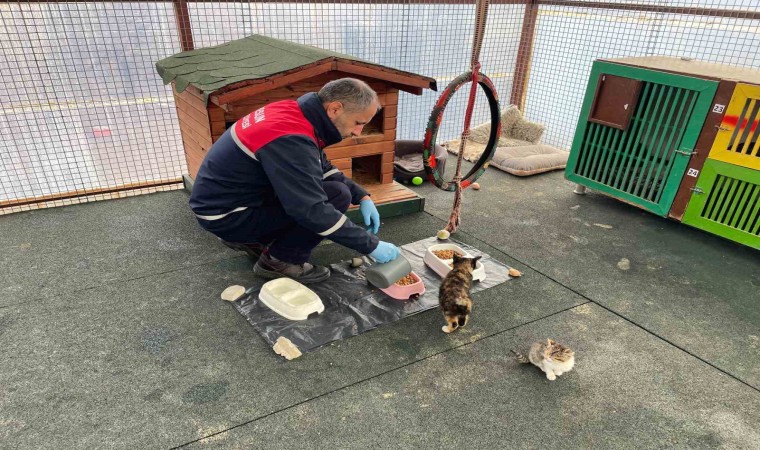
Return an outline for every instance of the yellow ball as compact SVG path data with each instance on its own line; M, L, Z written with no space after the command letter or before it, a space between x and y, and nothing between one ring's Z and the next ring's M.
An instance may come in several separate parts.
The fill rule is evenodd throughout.
M444 240L449 239L450 235L450 233L448 230L442 229L437 232L437 238L440 240Z

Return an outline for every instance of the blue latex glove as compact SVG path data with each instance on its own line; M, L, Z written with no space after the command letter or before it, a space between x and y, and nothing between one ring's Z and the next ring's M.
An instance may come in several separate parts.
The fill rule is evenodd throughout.
M380 225L380 216L378 211L371 199L366 199L360 201L360 211L363 217L364 223L368 228L366 230L371 231L375 234L378 233Z
M379 263L386 263L395 259L399 256L400 250L398 247L391 243L380 241L377 247L374 251L369 254L369 256L375 259Z

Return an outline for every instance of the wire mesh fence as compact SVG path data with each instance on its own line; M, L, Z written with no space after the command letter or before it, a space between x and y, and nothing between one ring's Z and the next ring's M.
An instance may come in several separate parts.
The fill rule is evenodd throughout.
M51 205L84 201L84 194L107 194L125 186L139 187L177 181L183 169L184 159L174 117L173 99L163 86L156 82L153 61L179 49L172 5L163 3L0 3L2 53L0 60L4 95L0 97L0 129L4 138L0 142L0 180L0 205L15 205L5 211L25 210L41 200L64 199Z
M436 78L440 90L468 68L475 22L475 0L428 1L264 2L177 1L171 2L0 2L0 70L3 95L0 100L0 213L114 197L129 189L144 191L175 189L187 169L171 87L164 86L155 69L155 62L190 47L208 47L256 33L335 51L394 68ZM545 125L544 143L567 149L572 140L592 61L598 58L665 55L759 68L760 62L760 3L756 0L646 0L580 1L504 0L491 4L481 58L482 71L494 81L503 107L511 102L520 104L527 118ZM421 96L400 93L396 138L422 140L427 119L439 94L426 89ZM463 89L449 104L438 137L439 142L457 137L461 131L467 96ZM472 125L483 123L489 117L485 97L479 94Z
M661 1L649 0L635 3L640 7L633 9L620 9L602 8L608 2L588 2L592 7L577 7L578 2L553 2L539 7L527 89L525 110L529 117L546 125L545 143L563 148L570 148L592 62L596 59L659 55L688 58L718 63L760 68L760 2L753 0L701 1L693 0ZM629 8L633 2L618 0L619 6Z

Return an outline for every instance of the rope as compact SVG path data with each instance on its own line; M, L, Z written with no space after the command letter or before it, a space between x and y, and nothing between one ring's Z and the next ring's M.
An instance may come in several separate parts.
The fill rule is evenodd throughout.
M479 57L482 46L487 20L487 13L489 4L489 0L478 0L476 8L476 22L472 48L471 63L472 79L467 108L465 114L463 131L461 136L455 175L453 179L455 186L455 196L451 214L445 229L451 233L455 233L460 224L462 193L462 181L461 168L465 147L470 135L470 126L479 80L479 72L481 65L479 61ZM494 127L492 123L492 132Z

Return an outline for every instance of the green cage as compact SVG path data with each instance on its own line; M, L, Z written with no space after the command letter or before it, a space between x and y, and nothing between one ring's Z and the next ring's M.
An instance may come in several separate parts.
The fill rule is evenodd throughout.
M682 222L689 225L760 250L760 171L708 158L703 167L684 215Z
M604 61L596 61L593 65L565 174L568 179L580 185L594 189L662 216L667 216L708 113L718 85L717 81L687 76Z

